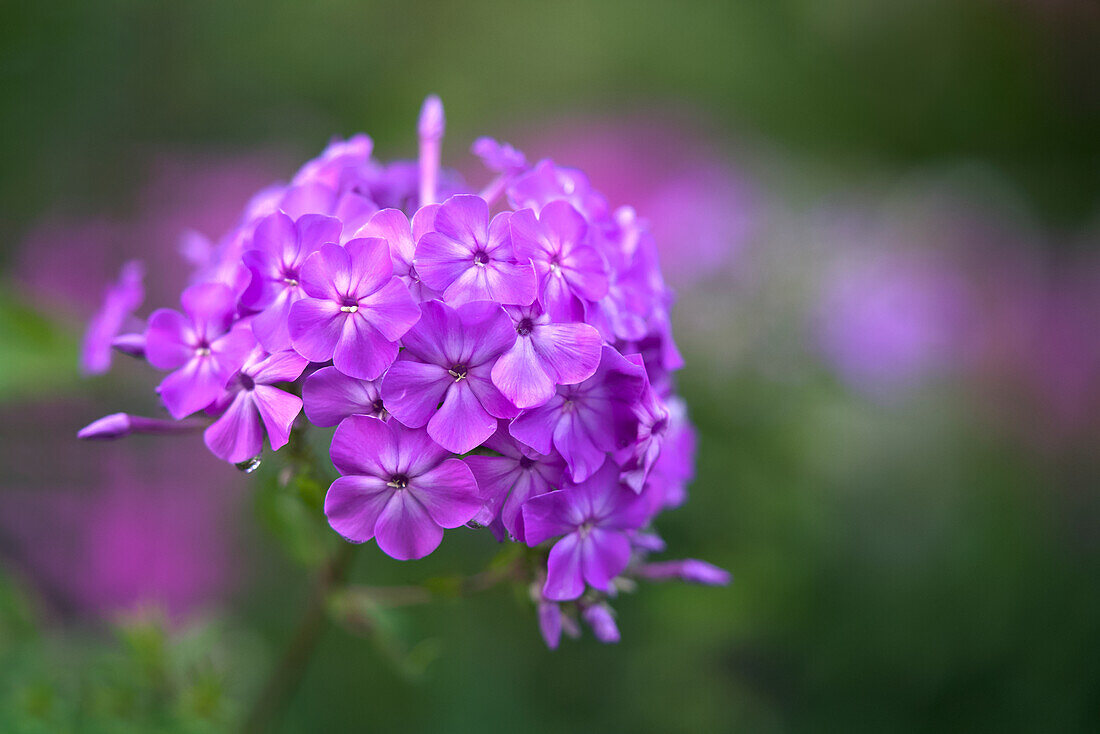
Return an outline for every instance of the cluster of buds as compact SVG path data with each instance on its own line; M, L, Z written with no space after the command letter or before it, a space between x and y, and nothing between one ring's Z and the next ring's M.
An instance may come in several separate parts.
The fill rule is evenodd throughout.
M335 427L329 455L340 476L327 491L323 509L331 527L350 543L371 541L396 560L420 559L438 548L446 528L485 527L501 542L525 543L540 560L532 574L543 635L552 647L583 618L605 642L618 637L607 600L639 579L727 583L729 574L700 561L649 563L648 555L663 548L651 525L658 513L682 503L693 471L694 435L672 376L683 364L670 333L671 292L665 285L647 225L629 206L613 209L581 172L544 159L530 166L521 151L484 137L472 149L493 175L481 192L470 193L458 175L439 166L444 120L441 102L430 96L421 112L419 161L381 164L372 157L372 142L365 134L333 142L285 183L265 188L248 203L238 225L215 242L189 238L186 254L195 271L178 310L161 308L140 322L134 314L142 302L140 268L128 264L87 334L85 363L106 367L108 347L142 358L167 374L156 389L171 419L114 414L80 431L83 438L110 438L135 432L174 433L201 430L211 453L243 468L257 465L265 439L275 453L308 426Z

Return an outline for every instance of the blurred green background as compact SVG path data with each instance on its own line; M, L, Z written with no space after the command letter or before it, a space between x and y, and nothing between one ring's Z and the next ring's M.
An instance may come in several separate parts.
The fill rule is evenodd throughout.
M469 170L466 147L479 134L530 141L566 120L628 121L651 112L686 120L716 155L737 165L770 203L757 246L772 251L815 239L805 214L836 195L873 192L931 171L977 168L989 194L1027 224L1038 259L1093 256L1100 202L1100 13L1092 2L799 0L717 3L268 2L66 2L0 6L0 217L5 277L0 292L0 393L5 491L72 488L122 444L67 450L76 428L105 412L146 406L154 376L127 364L117 376L81 382L74 368L81 309L38 299L16 266L38 256L27 237L46 218L139 218L151 159L167 149L179 160L263 154L272 176L285 176L333 136L367 131L383 159L415 155L414 116L425 93L441 94L449 117L444 159ZM1015 395L974 377L938 379L899 399L870 399L809 358L793 372L781 343L800 328L775 315L767 290L790 288L777 276L698 331L697 302L682 288L678 317L687 364L679 382L700 433L698 473L687 505L662 517L658 525L674 556L701 557L733 571L735 582L724 589L654 584L616 602L623 643L567 642L555 653L543 648L529 603L509 590L384 613L367 639L327 630L278 731L989 732L1090 732L1100 730L1100 540L1096 422L1053 441L1030 441L1029 430L1046 432ZM0 597L0 729L7 731L218 731L235 721L290 635L311 583L308 570L281 549L279 534L296 534L300 555L309 555L308 522L233 478L235 587L221 601L164 633L153 617L98 617L59 607L12 540L0 543L5 579ZM370 584L404 583L482 568L498 549L485 534L456 532L425 562L399 565L368 545L356 555L352 578ZM40 543L58 543L67 526L45 523ZM9 527L28 504L4 502ZM996 241L980 253L988 264L1001 259ZM171 211L172 191L160 189L155 205ZM148 241L149 250L169 251L176 242ZM150 294L151 306L170 305L172 296ZM535 141L532 157L555 154Z

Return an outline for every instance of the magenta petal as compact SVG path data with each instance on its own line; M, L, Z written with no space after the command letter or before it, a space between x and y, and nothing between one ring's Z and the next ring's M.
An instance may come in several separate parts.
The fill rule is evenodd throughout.
M584 381L594 374L600 362L603 341L596 329L587 324L574 323L566 324L551 323L538 327L532 335L533 345L542 363L553 376L558 384L574 384Z
M333 301L311 298L304 298L294 303L290 311L288 322L289 332L294 349L304 357L314 362L324 362L331 359L343 331L346 314L340 311L339 305Z
M394 438L386 423L371 416L353 415L342 421L334 434L330 447L330 457L339 472L346 475L368 475L383 478L388 481L397 462L398 457Z
M489 301L477 301L464 304L456 309L465 334L468 353L465 357L471 365L481 365L495 358L513 345L517 337L512 321L500 305Z
M554 446L566 461L573 481L578 483L587 479L604 464L607 452L598 446L592 430L600 430L599 427L590 428L579 415L581 411L576 410L563 416L555 427L553 436ZM604 437L604 441L613 441L612 437Z
M199 336L205 338L212 338L224 332L230 324L235 313L235 295L229 287L220 283L202 283L188 287L182 294L181 301L184 311L191 319Z
M456 383L447 393L442 405L428 421L428 433L436 442L453 453L461 454L472 450L489 438L496 430L497 420L484 409L469 386Z
M556 394L545 404L537 408L524 411L509 425L509 433L519 441L545 455L551 453L553 447L552 442L555 429L561 419L561 408L564 401L560 394Z
M389 369L382 381L382 395L385 406L398 421L410 427L420 427L426 425L447 391L453 380L444 368L434 364L428 364L400 358Z
M566 279L572 290L581 297L590 301L596 301L604 297L608 290L608 279L604 260L594 248L585 246L575 248L570 254L568 267L564 270Z
M349 241L344 248L350 259L349 286L347 292L356 298L374 292L390 281L393 274L393 266L388 244L381 238L361 238Z
M271 354L253 368L251 374L256 382L266 384L273 384L279 382L291 382L297 380L302 374L308 364L307 360L291 350L285 350Z
M415 492L415 496L425 508L434 522L444 528L455 528L465 524L473 518L481 508L482 504L477 484L469 467L458 459L447 459L436 467L415 478L411 487Z
M298 236L294 221L287 215L280 211L267 216L257 224L253 234L252 247L271 257L276 262L291 262L297 254L297 242Z
M581 545L575 535L571 534L561 539L550 551L547 563L547 576L543 591L544 596L548 599L558 601L566 601L579 598L585 590L581 567Z
M572 532L577 526L577 516L573 503L575 499L571 490L567 492L558 491L550 492L530 498L521 506L527 544L533 547L551 538Z
M376 415L375 403L380 397L380 390L377 382L364 381L345 375L334 367L325 367L312 374L306 379L302 389L305 413L310 422L319 426L334 426L349 415Z
M402 344L409 353L424 362L442 363L447 362L451 364L465 357L462 353L465 342L465 327L455 310L437 301L430 301L421 304L421 317L415 326L409 330L402 339Z
M275 297L274 301L262 311L256 315L252 322L252 328L256 337L268 352L273 352L288 349L291 345L288 324L289 313L294 303L302 297L300 289L287 287L280 290Z
M194 358L177 370L166 377L158 386L157 390L170 414L178 420L210 405L222 393L227 375L218 368L215 358L207 356Z
M375 529L379 518L395 490L386 484L386 480L370 476L346 476L336 479L330 487L325 498L324 511L331 527L339 534L350 541L358 543L364 542L374 537Z
M216 456L231 463L240 463L259 455L262 450L262 442L263 434L258 413L251 394L246 391L240 391L235 397L227 409L204 433L204 441L211 452Z
M578 244L583 241L588 229L587 220L570 204L562 199L545 204L539 215L539 221L555 241L563 245Z
M381 210L373 214L367 224L356 233L356 237L378 237L387 241L394 261L406 264L412 263L415 251L415 243L412 236L409 220L401 210L389 208Z
M488 365L483 365L479 367L470 369L467 383L469 388L483 408L492 416L499 419L511 419L517 416L520 411L491 381Z
M434 226L436 230L447 237L460 242L486 244L489 219L489 205L477 195L460 194L451 197L440 206L436 213Z
M630 544L626 536L620 532L595 527L590 529L589 533L582 543L581 550L583 576L590 586L602 591L608 591L612 580L626 568L630 558Z
M437 232L429 232L419 240L415 253L416 269L424 283L436 290L443 291L462 275L476 267L473 262L473 249L463 243L455 241Z
M494 261L490 266L485 268L486 276L486 287L489 297L503 304L528 305L535 301L538 291L538 280L534 268L529 262L523 263L500 262Z
M361 313L351 314L345 321L342 333L333 354L333 364L341 371L350 376L368 380L378 379L393 362L398 353L398 347L396 343L387 339L370 325Z
M562 631L562 613L558 604L544 601L538 604L538 619L540 632L548 648L555 651L559 645Z
M407 474L410 478L420 476L438 465L448 457L449 453L432 440L425 430L409 428L396 421L386 423L394 438L396 450L396 463L391 466L398 473Z
M381 334L390 341L397 341L420 320L421 309L409 292L408 288L399 278L393 277L377 291L359 300L360 314Z
M422 558L436 549L443 538L443 529L433 521L425 508L410 491L398 491L392 496L382 512L375 526L375 534L378 545L388 555L399 560L410 560Z
M471 455L463 459L472 472L477 484L480 496L484 502L488 515L481 524L486 525L499 515L502 507L512 488L520 471L517 462L510 457Z
M259 412L264 424L272 450L276 451L287 443L293 423L302 408L302 399L272 386L259 384L254 387L254 402Z
M498 358L492 368L492 381L500 390L516 407L523 409L536 407L545 403L554 395L554 383L542 367L530 338L518 338L512 348Z
M194 348L187 340L192 331L189 323L182 313L169 309L159 309L150 314L145 334L145 350L146 358L152 366L163 370L176 368L188 361L194 353Z
M332 243L324 245L306 259L301 269L300 285L307 295L314 298L336 301L340 301L349 295L352 283L351 279L352 265L350 254L342 247Z

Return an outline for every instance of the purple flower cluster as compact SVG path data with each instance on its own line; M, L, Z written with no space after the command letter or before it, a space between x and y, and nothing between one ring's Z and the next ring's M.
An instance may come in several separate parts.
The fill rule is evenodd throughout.
M393 559L420 559L436 550L446 529L486 525L498 539L525 543L546 560L532 580L543 632L551 647L582 618L604 642L619 638L607 600L636 578L726 583L725 573L696 561L648 564L645 557L661 545L649 526L662 510L682 503L695 451L692 430L674 390L673 372L683 365L670 333L671 293L663 281L652 236L630 208L613 209L581 172L544 160L530 166L521 152L483 137L473 149L495 176L480 193L469 193L456 175L439 167L444 112L437 98L428 98L420 119L420 162L377 163L366 135L334 142L286 183L266 188L249 202L236 228L194 254L195 272L178 309L158 309L133 333L119 334L141 299L123 296L135 289L129 276L112 292L86 343L98 362L110 344L168 373L157 389L172 421L116 415L85 428L82 438L115 437L132 431L177 432L198 422L210 452L232 464L254 465L266 439L274 452L286 445L293 431L336 426L329 455L340 476L329 489L323 508L332 528L351 543L373 540Z

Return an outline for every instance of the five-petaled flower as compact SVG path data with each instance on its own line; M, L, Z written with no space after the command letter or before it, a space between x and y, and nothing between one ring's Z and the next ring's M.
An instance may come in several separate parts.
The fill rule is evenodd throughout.
M341 372L350 376L370 380L380 377L398 354L397 341L419 320L420 310L402 281L393 275L389 248L385 240L373 238L351 240L343 247L333 244L324 245L307 259L302 267L301 285L307 296L293 304L289 314L289 332L294 349L312 362L324 362L330 359Z
M227 380L243 363L255 344L253 333L245 324L233 324L236 307L234 293L228 286L218 283L202 283L190 287L182 293L181 302L185 314L169 309L159 309L150 315L145 335L145 355L150 364L160 369L175 370L158 385L158 391L168 411L178 420L208 406L221 394Z
M386 374L382 383L382 399L394 418L410 427L427 426L428 435L443 447L455 453L465 453L480 445L494 433L498 419L512 419L519 411L491 381L493 361L517 339L511 322L499 304L483 301L467 303L455 309L438 301L424 303L421 321L404 336L403 343L405 349Z
M453 305L479 300L490 300L507 305L528 305L536 299L537 283L534 269L529 260L516 258L510 236L507 213L497 214L490 223L488 203L475 195L455 195L442 204L435 214L434 230L421 237L416 248L417 269L425 284L444 294L444 300Z
M441 542L444 528L456 528L470 521L483 505L470 468L460 460L453 458L421 429L408 428L394 421L385 422L373 417L356 415L345 419L337 429L330 450L333 463L343 476L334 481L326 496L324 510L332 529L350 541L360 543L374 538L385 553L399 560L419 559L431 553Z
M527 545L535 546L552 538L562 536L554 545L548 557L547 576L543 593L549 599L559 601L577 599L584 591L585 583L600 591L609 592L611 581L626 568L631 556L631 545L628 531L637 529L647 520L644 504L634 492L620 483L618 467L609 459L600 469L584 482L529 499L523 506L523 518Z

